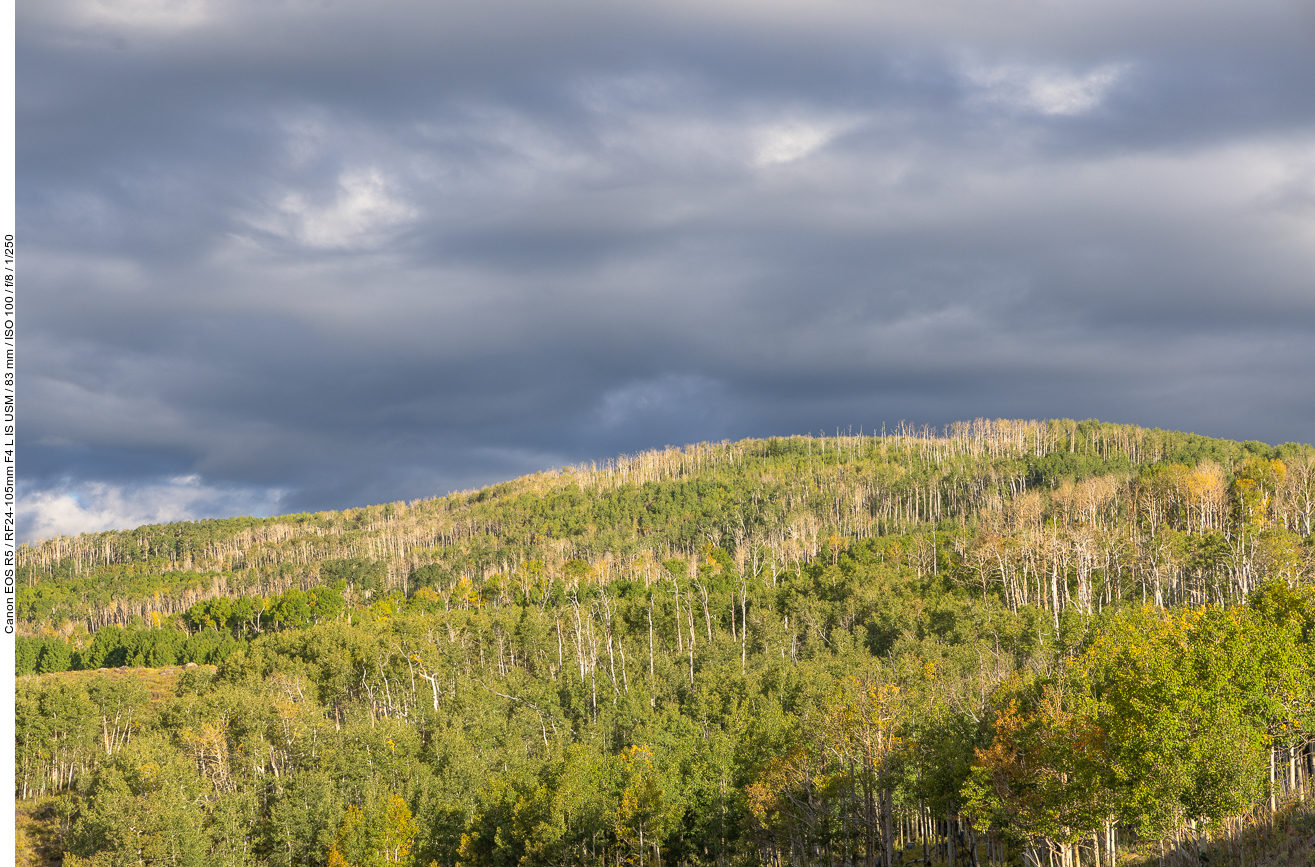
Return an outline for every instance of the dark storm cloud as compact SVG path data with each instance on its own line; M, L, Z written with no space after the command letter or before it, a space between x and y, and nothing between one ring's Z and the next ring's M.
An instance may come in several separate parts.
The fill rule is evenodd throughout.
M213 2L206 0L65 0L19 8L19 217L23 245L22 449L26 536L193 516L339 507L443 493L567 462L689 441L991 416L1094 417L1236 437L1308 441L1315 414L1306 380L1315 356L1315 50L1315 18L1303 4L978 3L640 4Z

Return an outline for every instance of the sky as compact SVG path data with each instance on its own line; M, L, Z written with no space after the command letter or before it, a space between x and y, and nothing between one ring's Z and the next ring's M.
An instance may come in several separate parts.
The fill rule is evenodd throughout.
M1315 11L1307 0L609 0L19 0L17 40L20 535L24 540L173 520L325 510L442 495L557 466L692 442L1004 418L1090 418L1274 443L1315 441Z

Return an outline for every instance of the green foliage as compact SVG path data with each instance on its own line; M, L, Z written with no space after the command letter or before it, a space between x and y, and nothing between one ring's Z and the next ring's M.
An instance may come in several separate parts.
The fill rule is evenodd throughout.
M1277 673L1285 680L1300 673L1294 670L1267 671L1266 658L1282 649L1270 645L1268 633L1246 609L1206 609L1168 614L1151 609L1133 609L1109 622L1083 658L1093 697L1098 704L1093 716L1103 735L1110 788L1118 793L1122 818L1148 835L1165 836L1189 822L1217 823L1249 806L1264 792L1268 762L1269 718L1283 712L1270 701L1273 691L1288 685L1270 680Z
M73 660L73 650L67 642L59 639L47 639L42 644L37 660L36 669L39 674L46 674L67 671L71 667Z
M351 558L324 561L320 567L320 577L325 584L349 587L362 594L377 592L381 589L387 576L387 564L362 558Z
M245 646L245 641L233 638L231 634L210 629L191 635L172 629L144 629L109 626L99 630L88 644L71 655L69 665L64 670L90 670L128 666L142 666L155 668L192 662L200 664L215 664Z
M298 629L335 619L344 609L343 584L339 582L333 586L318 586L306 591L296 588L291 588L270 602L268 610L268 617L271 624L280 627Z
M38 662L43 644L43 639L30 638L18 635L15 639L15 674L19 677L36 673Z
M419 829L405 800L397 795L392 795L363 810L352 804L348 807L328 856L328 867L381 867L409 863L413 840Z
M163 525L69 541L79 557L39 557L20 565L25 636L17 641L16 784L22 796L61 792L68 802L66 849L84 863L393 864L489 867L626 864L890 863L900 817L938 821L936 862L981 834L1016 847L1070 846L1113 821L1150 836L1212 826L1269 798L1268 757L1315 734L1311 552L1302 504L1313 453L1107 424L976 422L939 436L801 437L691 447L525 479L432 501L272 519ZM219 667L181 671L163 698L80 669L179 666L190 661ZM971 821L963 841L939 831Z
M95 858L106 865L132 865L158 863L200 867L206 864L207 845L203 813L194 807L202 791L195 769L159 736L142 736L100 766L88 787L85 802L69 837L69 850L76 855Z
M452 583L452 576L448 570L437 564L430 564L416 568L412 571L409 578L410 589L413 592L422 588L437 587L444 587Z
M1113 460L1108 460L1096 454L1087 454L1068 452L1056 452L1029 462L1029 484L1047 488L1055 488L1065 481L1071 482L1080 481L1094 476L1130 471L1133 465L1127 457L1121 456Z

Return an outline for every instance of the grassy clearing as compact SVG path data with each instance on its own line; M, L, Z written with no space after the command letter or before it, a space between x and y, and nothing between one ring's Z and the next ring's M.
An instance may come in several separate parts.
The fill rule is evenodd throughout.
M185 670L185 666L172 666L163 668L125 667L84 671L72 671L39 675L30 675L20 679L63 679L73 682L90 680L98 676L104 676L114 680L134 680L146 687L150 695L151 704L156 705L173 696L178 676ZM218 668L213 665L194 666L214 673Z
M1145 846L1120 856L1119 867L1247 867L1315 867L1315 804L1295 802L1280 807L1274 816L1269 816L1266 808L1258 808L1254 814L1231 820L1223 831L1211 836L1204 852L1194 852L1190 846L1176 853L1167 848L1162 853L1158 842L1148 842Z

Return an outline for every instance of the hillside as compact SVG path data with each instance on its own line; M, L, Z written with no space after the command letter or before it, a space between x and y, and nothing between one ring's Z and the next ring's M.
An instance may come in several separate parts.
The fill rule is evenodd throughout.
M525 477L479 491L332 513L178 523L50 540L21 550L19 673L82 670L84 675L19 677L17 790L71 864L397 864L490 867L584 864L966 864L1109 864L1131 852L1195 863L1198 846L1212 846L1213 863L1253 863L1267 851L1255 829L1283 821L1307 795L1315 758L1315 608L1311 524L1315 509L1315 450L1306 445L1265 446L1119 425L1065 421L979 422L878 436L797 437L690 446ZM97 668L215 664L187 672L156 702Z
M81 620L89 628L180 612L202 599L225 595L272 595L333 581L336 562L368 561L371 593L410 592L426 584L442 595L463 581L507 600L529 581L574 583L583 564L596 583L655 570L669 557L687 558L707 545L730 552L741 571L797 569L824 549L867 538L910 535L914 545L903 556L924 572L949 559L1004 595L1011 607L1031 603L1050 609L1075 603L1086 610L1135 590L1161 602L1241 599L1260 575L1302 572L1299 540L1310 535L1315 515L1314 453L1309 445L1271 446L1097 422L980 421L953 425L942 435L927 429L884 436L796 437L697 445L624 457L599 467L570 467L435 499L311 514L183 522L53 539L18 549L20 618L29 634L39 625ZM1075 578L1074 587L1037 587L1036 575L1056 569ZM932 532L949 541L952 553L931 542ZM1243 546L1243 526L1258 528Z

